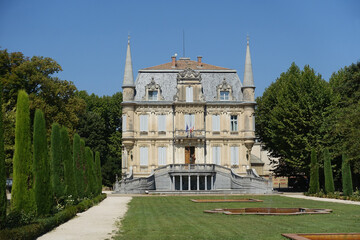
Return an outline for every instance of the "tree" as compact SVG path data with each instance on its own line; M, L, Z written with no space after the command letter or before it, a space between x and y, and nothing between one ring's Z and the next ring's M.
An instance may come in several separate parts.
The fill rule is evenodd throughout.
M101 194L102 190L102 181L101 168L100 157L100 153L97 151L96 150L95 157L95 166L96 180L97 188L96 195Z
M0 229L4 227L4 224L6 220L7 199L6 192L6 179L5 162L4 141L3 117L2 104L2 86L0 82Z
M87 163L85 149L85 141L82 139L80 139L80 155L82 166L83 185L83 190L82 188L83 193L83 197L87 197L88 195L88 180L86 171L87 167Z
M52 75L62 71L61 67L57 62L50 58L38 57L27 58L20 52L7 53L7 50L0 50L0 82L3 83L4 100L2 105L4 109L4 127L7 133L5 139L6 165L8 174L12 173L12 162L14 150L15 128L15 107L17 94L20 89L24 89L29 94L30 116L30 121L32 121L36 109L40 109L44 112L47 123L57 122L67 127L72 135L79 121L79 117L85 110L85 102L75 94L77 90L73 83L69 81L61 80ZM50 136L51 126L50 123L47 129Z
M350 164L348 160L346 155L344 154L342 157L342 176L343 194L345 196L351 196L353 193L352 178L351 173Z
M255 112L256 118L256 133L260 141L264 143L266 149L275 160L271 161L274 167L274 173L278 176L286 176L309 175L310 158L310 154L312 147L317 151L322 150L324 132L327 130L323 128L324 117L331 102L331 92L327 82L322 79L320 75L316 75L314 70L306 65L302 71L293 63L287 72L281 74L279 78L267 88L262 96L256 99L257 105Z
M65 193L64 170L64 164L62 161L62 150L61 145L60 126L57 122L52 125L51 140L51 175L51 180L52 188L54 193L54 197L57 203L63 198Z
M49 214L52 208L53 199L52 196L52 188L50 180L50 163L48 153L48 148L46 136L46 130L44 114L43 115L42 111L37 109L35 113L34 125L33 140L33 156L34 186L34 193L37 211L37 215L44 215Z
M18 94L17 103L16 117L15 138L15 150L13 164L13 182L11 202L11 206L13 210L22 211L26 213L34 213L36 208L33 192L33 182L32 161L30 133L30 123L29 100L28 96L24 90L20 90Z
M84 184L83 167L83 163L81 154L80 143L80 136L77 134L75 134L73 140L73 156L74 168L75 182L76 186L77 194L79 198L83 198L84 196Z
M333 92L334 96L330 110L329 116L327 119L327 124L331 127L328 135L327 136L329 145L335 154L335 157L341 157L341 155L346 154L347 158L353 165L353 169L355 173L360 173L360 138L358 137L360 134L360 127L359 129L360 121L360 61L357 64L353 64L340 70L332 75L329 82Z
M323 155L324 157L324 168L325 186L325 193L333 193L335 190L333 176L332 168L331 163L330 154L328 149L326 148Z
M62 160L64 164L64 175L65 189L65 193L67 197L71 196L72 199L76 199L77 197L76 185L75 180L74 169L74 165L73 158L71 152L70 142L67 130L65 127L62 127L60 131L61 146L62 154Z
M95 195L97 186L96 187L96 183L94 171L94 158L93 153L90 148L91 147L87 147L85 148L86 166L85 170L87 182L86 195L86 196L90 197Z
M309 193L318 193L320 189L319 184L319 168L317 159L317 155L315 149L312 149L311 152L311 157L310 176L310 180L309 189Z

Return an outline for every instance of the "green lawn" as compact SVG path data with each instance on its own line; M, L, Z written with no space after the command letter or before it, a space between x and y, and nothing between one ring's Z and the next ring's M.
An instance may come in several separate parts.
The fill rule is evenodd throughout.
M281 233L304 233L327 232L360 232L360 206L307 200L290 198L278 196L197 196L193 197L187 196L150 196L146 197L134 197L130 203L128 212L122 222L121 232L114 239L258 239L286 239L281 236ZM319 208L328 208L333 209L333 213L320 215L276 216L242 215L209 214L203 213L203 210L218 208L240 208L242 207L296 207ZM248 198L251 197L264 200L262 203L193 203L188 199L197 198Z

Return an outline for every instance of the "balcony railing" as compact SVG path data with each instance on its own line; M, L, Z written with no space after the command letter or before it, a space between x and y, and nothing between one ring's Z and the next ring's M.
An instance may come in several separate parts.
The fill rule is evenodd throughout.
M175 130L175 138L205 138L205 130L192 130L194 131L186 130Z

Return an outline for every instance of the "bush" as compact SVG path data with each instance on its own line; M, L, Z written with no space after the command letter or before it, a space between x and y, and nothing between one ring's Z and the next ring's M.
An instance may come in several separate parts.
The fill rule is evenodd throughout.
M10 239L17 240L30 240L35 239L44 234L50 231L57 226L69 220L75 216L79 212L81 212L100 202L106 198L106 194L102 194L92 199L87 199L81 202L76 206L71 206L67 207L62 211L58 213L53 216L46 218L38 219L34 222L28 225L14 228L7 228L0 231L0 240L6 240ZM14 213L9 213L8 218L17 219L17 222L20 222L23 217L21 213Z

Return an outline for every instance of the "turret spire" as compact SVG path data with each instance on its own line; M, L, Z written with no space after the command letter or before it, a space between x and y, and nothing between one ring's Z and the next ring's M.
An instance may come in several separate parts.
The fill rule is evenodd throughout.
M123 87L130 86L134 86L134 81L133 72L131 55L130 44L130 35L128 35L128 41L126 58L124 75L123 82Z
M246 55L245 64L244 79L243 83L244 87L254 87L253 73L252 68L251 58L250 53L249 40L249 36L247 36L247 44Z

